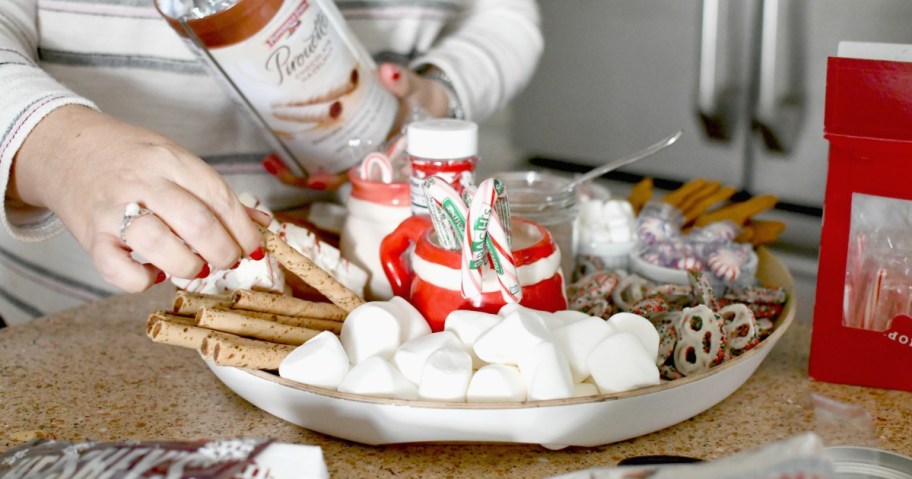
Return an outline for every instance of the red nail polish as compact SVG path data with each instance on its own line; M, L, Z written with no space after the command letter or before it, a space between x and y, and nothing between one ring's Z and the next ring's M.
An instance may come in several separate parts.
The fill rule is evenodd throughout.
M154 284L159 284L163 282L167 279L167 275L162 271L159 271L155 279Z
M263 247L259 247L248 255L250 258L256 261L262 260L265 256L265 254L262 248Z
M329 112L330 117L335 119L341 115L343 107L340 101L335 101L331 106Z
M209 276L210 272L210 268L208 264L204 264L204 265L200 272L196 277L201 279L206 277Z
M229 268L232 270L233 270L238 268L240 264L240 261L239 261L234 264L234 265Z
M279 171L279 160L273 155L269 155L263 159L262 163L264 168L269 173L273 175L277 175Z

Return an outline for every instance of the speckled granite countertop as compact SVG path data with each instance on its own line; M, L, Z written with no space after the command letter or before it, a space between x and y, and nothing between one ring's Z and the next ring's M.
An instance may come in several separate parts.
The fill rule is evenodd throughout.
M150 311L170 304L174 290L161 286L143 294L120 296L0 331L0 448L4 449L36 437L76 441L139 439L145 440L250 437L273 437L283 441L321 446L332 477L412 478L461 477L546 477L592 467L613 465L623 458L640 455L671 454L716 458L808 431L817 431L828 445L846 444L872 446L912 456L912 393L813 382L806 378L810 331L809 318L798 318L754 375L730 397L709 410L676 426L631 440L605 446L551 451L537 445L484 444L411 444L388 446L365 446L302 429L255 408L225 387L192 351L153 343L144 335L145 321Z

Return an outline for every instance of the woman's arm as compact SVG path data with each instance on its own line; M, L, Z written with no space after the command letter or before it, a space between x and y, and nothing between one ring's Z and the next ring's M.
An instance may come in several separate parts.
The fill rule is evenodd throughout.
M544 47L540 26L539 8L534 0L469 0L467 8L441 33L440 38L428 52L412 62L412 68L418 68L428 64L440 69L450 80L467 119L482 121L509 102L531 79Z

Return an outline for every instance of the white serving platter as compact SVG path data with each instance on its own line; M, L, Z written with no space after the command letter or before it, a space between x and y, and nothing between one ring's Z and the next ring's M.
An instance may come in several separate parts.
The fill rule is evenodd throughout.
M339 392L288 381L269 372L206 364L226 386L257 407L284 420L308 429L344 439L373 445L418 442L499 442L540 444L549 448L603 445L635 437L666 428L695 416L722 401L748 380L792 322L795 312L792 277L785 266L766 250L760 249L758 278L763 285L785 286L790 296L772 334L750 351L703 373L653 386L622 393L555 400L514 403L467 403L400 400L371 397Z

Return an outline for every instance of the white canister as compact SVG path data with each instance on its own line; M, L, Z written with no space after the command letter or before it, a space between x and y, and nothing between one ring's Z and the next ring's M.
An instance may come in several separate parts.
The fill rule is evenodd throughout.
M348 174L352 186L351 193L346 201L348 213L343 226L340 241L340 247L343 257L369 272L369 278L365 293L367 300L383 300L391 298L393 294L391 286L382 267L380 257L380 244L387 235L396 229L399 224L411 215L409 186L408 182L388 183L369 181L362 179L357 168L352 168Z

